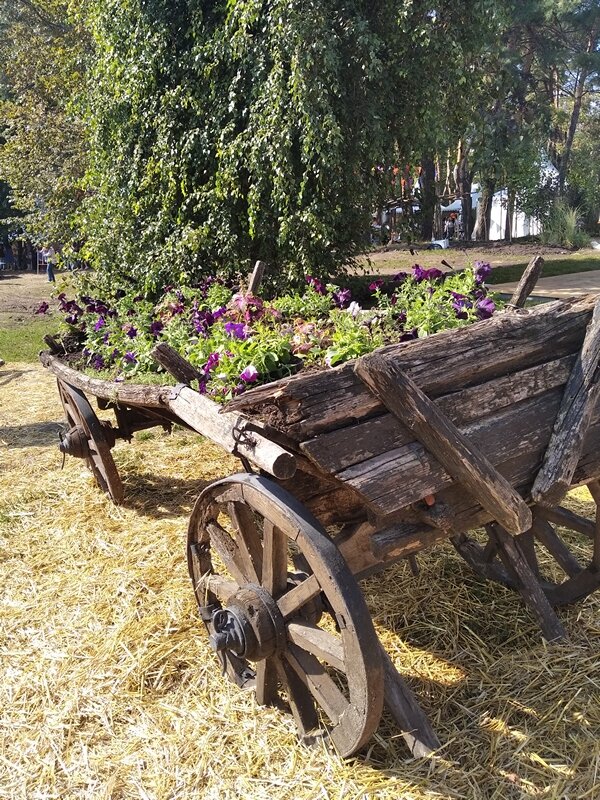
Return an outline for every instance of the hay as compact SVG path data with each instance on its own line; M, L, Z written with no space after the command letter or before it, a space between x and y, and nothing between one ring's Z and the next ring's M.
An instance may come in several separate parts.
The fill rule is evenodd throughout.
M592 798L600 795L596 786L600 755L600 629L597 597L560 615L571 637L569 645L545 645L530 615L512 592L478 581L449 547L420 556L421 574L415 579L403 564L363 584L381 640L431 716L444 747L438 760L410 762L403 741L387 717L362 757L345 762L320 747L312 749L297 744L292 722L275 710L257 708L252 695L224 682L197 618L185 565L185 531L194 496L208 482L238 468L236 462L195 435L180 430L170 437L154 430L137 436L131 445L120 444L113 452L125 484L127 504L117 509L97 490L82 463L68 458L62 472L55 442L61 412L52 378L36 365L0 370L0 649L0 797L15 800L127 799L174 800L253 798L352 800L360 798ZM586 491L579 491L573 502L590 505Z

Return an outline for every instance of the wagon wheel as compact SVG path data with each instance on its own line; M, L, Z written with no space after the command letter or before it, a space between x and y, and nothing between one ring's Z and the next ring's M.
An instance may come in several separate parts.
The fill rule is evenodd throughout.
M559 607L575 603L584 599L600 586L600 528L599 521L600 485L597 481L588 485L596 506L596 520L593 521L562 507L547 508L540 505L533 506L533 524L531 529L515 537L514 541L519 555L524 559L552 607ZM520 588L513 572L506 560L506 555L493 530L493 525L487 528L487 543L482 546L464 533L452 539L458 552L479 575L514 589ZM581 534L594 542L590 563L584 564L575 556L570 543L573 533ZM570 532L565 536L564 529Z
M379 643L361 591L341 554L315 519L292 495L267 479L253 474L239 474L213 484L201 493L190 519L188 541L188 564L201 614L209 632L211 646L218 652L225 674L241 687L255 687L258 704L278 704L283 691L302 738L326 729L340 755L348 756L360 749L378 726L383 706L383 670ZM212 563L215 554L222 564Z
M85 459L100 488L110 496L114 503L118 504L122 502L124 494L123 487L118 471L109 449L114 445L114 437L110 440L109 432L100 422L82 391L58 379L58 390L69 427L68 431L61 436L60 449L62 453Z

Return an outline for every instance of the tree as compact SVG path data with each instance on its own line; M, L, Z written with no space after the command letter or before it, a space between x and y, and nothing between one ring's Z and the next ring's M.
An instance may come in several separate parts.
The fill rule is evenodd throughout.
M80 119L71 105L71 101L80 84L86 48L86 34L70 22L67 3L60 0L6 0L0 12L0 59L4 66L0 81L0 111L3 122L0 144L0 178L7 182L11 190L11 209L21 211L21 223L35 240L52 240L64 243L78 236L73 226L73 216L82 198L79 182L83 176L85 164L84 134Z
M87 118L91 134L90 196L85 203L89 258L111 269L115 263L147 284L193 278L206 271L245 272L257 257L270 263L282 281L301 280L304 273L332 274L364 248L371 212L383 187L378 165L389 162L393 141L390 129L394 27L389 25L394 4L381 0L374 3L313 0L307 10L306 2L244 0L235 3L182 0L175 2L123 0L111 2L90 2L85 20L94 37L96 56L88 86Z

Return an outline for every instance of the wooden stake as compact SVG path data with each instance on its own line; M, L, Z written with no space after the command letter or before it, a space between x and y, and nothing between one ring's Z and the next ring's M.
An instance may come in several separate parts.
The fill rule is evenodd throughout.
M524 306L527 299L535 287L540 276L544 262L543 257L538 255L532 259L523 273L519 282L508 304L520 308Z
M267 263L263 261L257 260L249 281L248 290L250 294L256 295L262 281L264 273L267 267Z

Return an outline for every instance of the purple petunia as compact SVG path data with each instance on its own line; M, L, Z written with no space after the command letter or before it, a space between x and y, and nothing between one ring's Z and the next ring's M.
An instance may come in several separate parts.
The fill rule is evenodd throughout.
M312 287L317 294L324 295L326 294L326 289L323 283L317 278L313 276L307 275L305 278L307 284Z
M106 326L106 322L104 318L100 316L94 326L94 331L99 331L104 327Z
M399 341L402 342L413 340L418 338L418 332L417 328L414 328L409 331L407 331L400 336Z
M477 314L478 318L482 320L491 318L494 313L496 309L494 302L490 298L486 297L478 300L476 308L477 308Z
M224 326L225 331L230 337L238 339L243 340L247 339L249 335L247 331L246 325L243 323L227 322Z
M472 308L472 302L463 294L452 291L450 293L453 298L452 306L458 319L467 319L468 315L466 309Z
M338 290L333 292L333 299L335 304L340 308L344 308L350 303L351 299L351 293L350 289L346 288L342 288Z
M252 383L258 380L259 374L257 369L251 364L246 367L240 374L240 379L245 383Z
M138 333L137 329L132 325L131 325L126 332L128 337L131 339L133 339L137 337Z
M408 273L401 271L397 273L392 277L392 281L397 282L402 282L408 278Z
M369 286L369 290L372 292L376 291L382 287L384 283L384 279L376 279L376 280L372 282Z
M480 285L484 283L491 273L492 269L491 264L488 262L476 261L474 271L476 283Z
M212 352L208 357L207 361L203 368L203 371L205 374L211 371L214 367L218 365L220 361L220 354L217 352Z
M105 360L101 354L95 354L92 358L91 363L92 367L97 370L102 370L105 366Z
M129 364L133 364L137 363L137 358L134 352L130 351L129 351L125 353L124 357L124 361Z
M435 280L444 276L444 273L440 270L436 268L427 269L423 269L420 265L416 264L413 268L413 276L416 282L419 283L423 281Z
M156 320L151 323L149 331L152 336L158 337L164 328L164 324L159 320Z
M35 312L35 314L46 314L49 308L49 304L45 301L43 301Z

